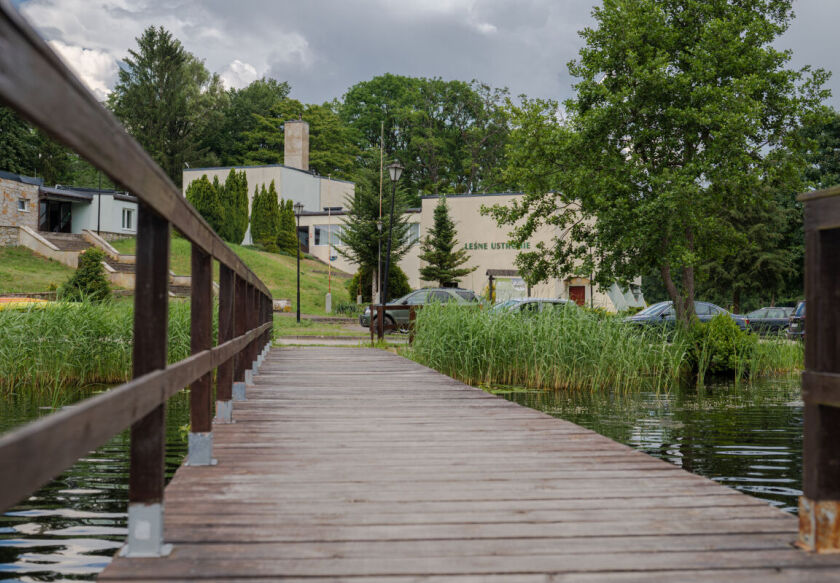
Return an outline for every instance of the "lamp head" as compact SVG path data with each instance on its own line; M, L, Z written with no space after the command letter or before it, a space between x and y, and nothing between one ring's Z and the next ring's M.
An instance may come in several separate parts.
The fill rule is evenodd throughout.
M381 219L377 219L376 222L377 229L380 233L382 230L382 223Z
M387 166L391 180L395 182L399 180L401 175L404 168L396 159L391 164Z
M304 206L301 202L296 202L293 206L294 212L296 216L300 216L302 212Z

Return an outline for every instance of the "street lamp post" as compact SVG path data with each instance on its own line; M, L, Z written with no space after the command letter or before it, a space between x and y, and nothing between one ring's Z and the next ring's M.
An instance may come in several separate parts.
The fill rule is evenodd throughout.
M378 255L376 289L377 298L376 299L378 304L381 297L382 285L381 243L382 222L381 218L376 220L376 225L378 233Z
M293 206L297 222L297 230L296 237L298 238L297 253L297 286L296 309L296 319L297 323L300 323L301 314L300 305L300 248L301 244L299 239L300 217L304 205L297 201Z
M387 304L388 294L388 289L392 241L392 235L394 216L396 185L401 175L404 168L396 159L392 164L387 166L392 183L392 195L390 211L388 238L383 290L380 304ZM384 321L381 325L384 330Z

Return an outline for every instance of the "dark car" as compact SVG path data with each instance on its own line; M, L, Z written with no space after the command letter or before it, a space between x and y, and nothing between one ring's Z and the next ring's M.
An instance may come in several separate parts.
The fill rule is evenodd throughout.
M410 293L400 298L391 301L389 305L424 305L432 302L465 304L466 303L477 303L478 299L472 290L457 288L424 288ZM388 332L397 329L405 330L409 326L410 310L385 310L385 323L384 327ZM366 328L370 327L371 314L369 306L359 317L360 325Z
M782 333L788 327L790 318L794 311L794 308L788 307L764 307L746 314L745 317L749 320L750 328L755 332L764 335L776 335Z
M662 325L668 327L673 327L676 320L676 313L671 301L666 301L651 305L640 312L624 319L625 322L637 325ZM744 316L733 314L718 306L708 302L694 301L696 317L702 322L709 322L715 315L725 314L732 318L742 331L749 331L749 321Z
M788 338L794 340L804 340L805 336L805 301L803 300L798 302L793 314L790 318L787 331Z
M518 298L506 300L495 305L491 308L491 312L503 312L533 314L545 312L551 310L558 310L568 308L576 309L577 305L571 300L547 298Z

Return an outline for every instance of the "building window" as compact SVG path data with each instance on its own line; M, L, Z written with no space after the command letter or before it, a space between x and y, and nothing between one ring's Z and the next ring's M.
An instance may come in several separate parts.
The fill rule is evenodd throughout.
M134 209L124 208L122 210L122 230L133 230L133 217Z
M28 206L28 199L23 198L19 198L18 201L17 207L18 211L27 212L29 211Z
M314 246L328 246L328 237L331 233L331 244L334 246L341 246L341 225L314 225Z
M411 245L418 241L420 238L420 223L409 223L408 239L408 243Z

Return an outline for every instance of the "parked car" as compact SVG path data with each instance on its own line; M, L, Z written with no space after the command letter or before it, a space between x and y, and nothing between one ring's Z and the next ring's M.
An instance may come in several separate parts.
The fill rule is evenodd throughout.
M457 288L424 288L410 293L400 298L391 301L389 305L410 305L421 306L432 302L466 304L471 303L477 303L478 299L472 290ZM385 330L390 331L397 329L407 329L410 315L410 310L385 310ZM360 325L366 328L370 327L371 319L370 306L359 317Z
M789 324L789 320L794 311L793 307L766 307L752 311L745 315L749 322L751 330L762 335L772 335L779 334L786 330Z
M800 300L797 305L792 316L790 317L787 332L787 338L794 340L804 340L805 336L805 315L806 311L805 306L805 300Z
M534 314L544 312L550 310L556 310L568 308L578 308L573 300L546 298L518 298L511 299L498 303L490 309L494 312L505 312L528 313Z
M676 320L676 313L671 301L667 301L654 304L635 314L624 319L625 322L640 326L649 325L661 325L669 327L673 326ZM696 317L702 322L709 322L715 315L725 314L732 318L742 331L749 331L749 320L743 316L734 314L712 303L699 301L694 301Z

